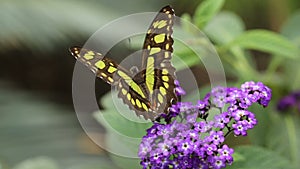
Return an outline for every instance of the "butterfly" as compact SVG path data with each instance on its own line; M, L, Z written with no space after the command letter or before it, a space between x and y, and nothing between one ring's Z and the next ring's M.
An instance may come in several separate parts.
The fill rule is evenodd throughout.
M79 47L71 47L70 50L71 54L78 60L87 66L95 75L114 87L118 90L118 97L122 99L124 103L128 105L130 109L134 110L137 116L142 115L146 120L149 119L155 121L163 114L169 114L169 109L173 103L176 103L178 99L175 91L176 87L175 80L176 80L175 73L175 69L171 63L172 54L173 50L172 46L174 41L172 37L175 14L173 9L169 6L166 6L161 9L155 17L147 31L143 46L143 50L141 55L142 59L141 65L132 65L138 67L137 71L128 70L123 67L110 58L104 56L100 53L95 51Z

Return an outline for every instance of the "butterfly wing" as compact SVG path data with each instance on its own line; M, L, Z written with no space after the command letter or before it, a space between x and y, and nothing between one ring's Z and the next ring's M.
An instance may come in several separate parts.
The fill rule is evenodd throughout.
M143 59L141 70L145 70L145 79L146 87L149 93L148 98L151 104L151 108L156 115L154 116L158 116L163 113L168 113L168 109L172 103L177 101L177 96L175 93L175 68L172 66L171 61L173 49L172 47L173 43L173 38L171 37L173 32L172 27L174 23L175 14L173 10L170 6L166 6L160 10L152 22L147 32L144 43L142 57L142 61Z
M84 64L98 77L102 79L106 82L117 88L118 92L118 96L122 99L124 103L128 105L130 109L134 110L138 116L143 115L145 119L154 119L147 112L149 111L150 105L145 92L132 78L132 75L127 70L123 68L111 59L105 57L100 53L90 50L78 47L73 47L69 50L75 58Z

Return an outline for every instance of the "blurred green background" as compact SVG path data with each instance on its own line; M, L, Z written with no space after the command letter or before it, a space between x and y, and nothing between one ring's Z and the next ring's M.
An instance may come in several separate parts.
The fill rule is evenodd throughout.
M117 168L115 164L104 150L95 145L86 135L80 126L73 108L72 99L72 73L75 60L68 51L69 46L81 45L98 29L110 21L122 16L139 12L155 12L169 3L175 10L177 16L184 16L188 18L195 18L198 6L203 1L197 0L170 0L166 1L152 0L130 0L126 1L106 0L89 0L85 1L73 0L60 1L56 0L29 0L23 1L19 0L0 0L0 139L0 169L33 169L37 168L50 169L96 169ZM297 19L299 15L300 0L252 0L244 1L228 0L220 7L220 11L227 11L242 24L241 28L246 30L257 29L263 29L272 31L286 37L288 42L295 44L299 48L300 44ZM291 76L286 72L298 72L298 69L289 70L287 65L280 65L283 59L279 59L270 66L270 62L276 58L270 57L272 51L252 47L256 50L250 50L253 68L256 73L243 75L235 72L238 68L231 69L230 62L224 63L229 82L233 83L248 80L259 80L273 87L275 101L292 90L300 89L299 84L281 78ZM220 56L230 56L226 50L226 45L222 49L222 44L229 43L226 39L228 24L224 21L224 25L220 24L220 30L224 26L224 35L221 31L211 32L207 31L208 36L216 46ZM104 140L105 134L105 128L91 117L91 124L95 129L97 137ZM96 95L100 99L111 87L98 79L95 84L100 87L96 91ZM208 24L198 25L201 30L217 21L218 17L207 20ZM198 79L202 87L209 83L208 78ZM192 65L194 69L201 70L202 66ZM265 71L272 71L267 74L260 74ZM218 41L224 37L224 42ZM294 60L290 60L290 63L294 64ZM119 56L122 58L122 51ZM95 111L91 109L89 113ZM279 52L274 54L283 54Z

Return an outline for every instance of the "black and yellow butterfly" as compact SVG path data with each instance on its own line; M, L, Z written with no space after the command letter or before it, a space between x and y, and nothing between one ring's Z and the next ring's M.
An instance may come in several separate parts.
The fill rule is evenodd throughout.
M160 10L152 22L150 27L147 32L143 47L142 58L142 62L137 73L134 73L124 68L111 59L106 57L99 53L94 51L78 47L74 47L70 48L70 51L75 58L83 63L100 78L111 85L116 87L118 91L118 95L129 107L135 111L137 115L143 115L145 119L150 119L153 121L157 119L161 114L168 114L170 106L177 101L177 96L175 92L175 69L171 64L171 60L173 49L172 28L175 15L173 10L169 5Z

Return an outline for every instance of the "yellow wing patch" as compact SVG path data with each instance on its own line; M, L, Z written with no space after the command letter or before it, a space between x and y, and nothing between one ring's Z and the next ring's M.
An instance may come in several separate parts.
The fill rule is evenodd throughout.
M165 41L165 34L163 33L164 34L159 34L154 36L154 41L157 43L161 43Z
M118 69L112 66L110 66L107 71L110 73L113 73Z
M150 55L152 55L157 53L161 51L161 48L157 47L152 47L154 48L150 48L149 56ZM149 60L148 59L148 61L149 61Z
M160 29L166 26L167 25L167 21L165 20L159 20L161 21L157 21L153 23L153 27L156 28Z
M105 63L101 60L97 62L96 61L95 66L100 69L104 69L106 67Z
M94 58L95 53L92 51L90 51L83 56L86 60L90 60Z

